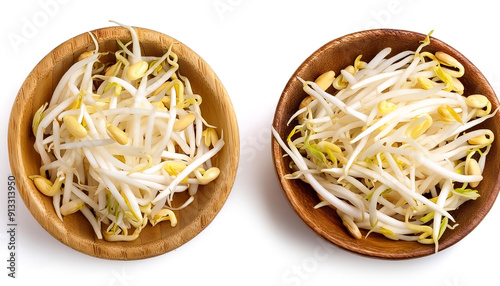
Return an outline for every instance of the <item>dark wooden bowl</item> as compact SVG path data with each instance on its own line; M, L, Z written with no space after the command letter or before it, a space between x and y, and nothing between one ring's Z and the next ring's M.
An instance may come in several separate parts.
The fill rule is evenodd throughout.
M201 106L203 116L211 123L222 130L226 144L220 152L213 159L214 165L221 169L220 176L210 184L200 187L193 203L179 213L177 226L172 228L169 223L159 224L154 227L148 225L141 233L138 239L131 242L111 242L97 239L92 228L84 216L79 213L65 217L63 223L57 218L52 203L52 199L41 194L34 186L28 175L39 174L40 158L33 148L34 138L31 129L33 115L42 104L48 101L61 77L76 60L81 53L95 48L89 33L81 34L61 44L42 59L29 75L20 89L12 109L9 125L8 143L11 169L15 177L19 193L28 209L38 222L54 237L63 243L81 252L101 258L122 260L141 259L163 254L180 246L193 238L211 222L224 204L234 183L239 157L239 134L237 122L231 101L224 87L214 72L202 58L182 43L162 33L142 28L135 28L141 43L143 54L161 56L166 52L172 42L176 42L172 50L178 55L181 74L189 78L194 92L203 96L203 102ZM117 38L125 43L131 40L130 31L121 27L110 27L91 31L98 40L100 51L118 51ZM186 198L180 195L177 200L184 202Z
M295 124L287 125L287 121L298 108L301 101L306 95L302 88L302 84L297 77L307 80L313 80L326 71L333 70L338 74L341 69L352 63L360 53L365 61L373 58L382 48L392 47L392 55L405 50L415 50L426 35L408 31L388 29L379 29L353 33L334 40L321 47L303 62L289 80L276 107L273 126L282 138L286 138ZM312 209L319 201L315 191L307 184L297 180L288 180L283 177L288 173L289 157L283 157L284 152L273 137L272 142L272 153L276 171L286 197L295 211L306 224L319 235L331 242L350 251L368 256L391 259L400 259L421 257L435 253L435 245L424 245L417 242L393 241L372 232L368 238L355 239L346 231L335 211L329 208ZM451 213L459 225L453 230L446 231L439 242L439 251L446 249L459 241L472 231L481 221L491 208L498 194L500 185L499 178L500 167L497 163L500 159L500 113L483 123L481 127L490 128L497 137L487 158L487 167L483 173L484 179L478 187L480 198L466 203ZM463 55L445 43L431 36L431 44L423 49L430 52L443 51L453 56L464 65L466 72L461 80L465 88L465 95L478 93L487 96L491 102L494 110L500 105L493 89L478 69Z

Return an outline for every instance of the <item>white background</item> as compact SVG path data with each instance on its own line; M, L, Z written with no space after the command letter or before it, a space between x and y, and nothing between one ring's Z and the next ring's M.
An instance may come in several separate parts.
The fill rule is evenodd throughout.
M496 35L500 22L498 13L492 2L454 1L414 1L394 0L372 1L252 1L246 0L164 1L74 1L39 0L35 1L12 1L1 9L0 98L0 131L5 139L0 143L0 285L30 285L41 281L55 285L176 285L317 285L415 285L438 286L497 285L499 278L497 260L500 253L499 232L500 202L495 205L480 225L469 236L450 248L425 258L397 261L380 260L356 255L319 239L295 214L286 200L276 177L270 154L270 127L277 102L288 79L303 60L325 43L348 33L371 28L395 28L427 33L434 29L433 35L454 47L470 59L485 75L496 91L500 92L499 50L500 38ZM184 43L204 58L222 80L232 100L240 126L241 157L235 184L226 203L214 221L194 239L176 250L153 258L136 261L113 261L96 258L76 252L52 237L34 220L21 199L17 197L16 279L8 278L7 179L10 173L7 146L7 126L13 101L23 81L35 65L56 46L72 37L93 29L112 25L108 19L163 32Z

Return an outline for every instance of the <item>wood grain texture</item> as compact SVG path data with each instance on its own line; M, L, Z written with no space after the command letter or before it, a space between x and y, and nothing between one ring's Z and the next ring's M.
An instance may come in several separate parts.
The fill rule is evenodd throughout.
M61 44L43 58L28 76L19 91L12 109L9 124L8 144L11 168L16 180L20 196L31 213L44 229L61 242L80 252L100 258L122 260L143 259L166 253L186 243L204 229L215 217L226 201L235 179L239 158L239 133L236 116L230 98L221 82L209 65L192 50L177 40L158 32L142 28L135 28L141 43L144 55L161 56L166 52L171 43L175 43L172 50L179 56L180 73L189 78L194 92L201 95L203 99L201 109L205 120L222 130L226 145L213 159L213 163L221 169L220 176L210 184L200 187L193 203L186 208L178 212L178 225L172 228L168 222L159 224L155 227L147 226L136 240L131 242L109 242L97 239L88 221L79 213L65 217L63 222L58 219L53 209L52 200L37 191L28 175L39 174L40 160L33 147L34 139L31 129L32 116L40 106L49 100L59 80L70 66L74 63L82 52L95 49L92 39L88 33L81 34ZM119 49L116 39L126 42L132 40L129 31L121 27L110 27L91 31L99 41L99 51L115 51ZM187 194L181 194L174 199L174 205L183 203L187 198Z
M286 85L276 108L273 125L282 138L286 138L295 123L286 124L289 119L298 109L299 104L306 95L302 88L302 84L297 77L307 80L313 80L326 71L333 70L338 74L341 69L352 63L359 54L363 54L363 60L368 61L384 48L392 47L390 56L405 50L415 50L426 35L408 31L384 29L357 32L334 40L318 49L300 65ZM308 226L323 238L350 251L368 256L389 259L403 259L421 257L435 253L433 245L423 245L416 242L392 241L380 235L372 233L368 238L355 239L347 233L335 211L329 208L312 209L319 201L315 192L309 185L298 180L288 180L283 177L288 173L289 157L283 157L284 152L273 137L271 144L275 168L286 197L295 211ZM458 210L451 212L459 225L453 230L448 230L439 241L439 250L441 251L455 244L472 231L481 221L491 208L498 194L500 185L499 178L500 168L498 162L500 158L500 114L496 113L495 117L484 122L479 128L488 128L492 130L496 138L487 159L487 167L483 173L484 179L478 188L481 197L474 201L470 201L461 206ZM464 65L466 71L465 76L460 79L465 87L465 95L478 93L487 96L492 103L493 110L499 106L498 100L491 86L478 69L463 55L445 43L431 36L431 44L423 50L431 52L443 51L453 56ZM366 231L361 232L366 236Z

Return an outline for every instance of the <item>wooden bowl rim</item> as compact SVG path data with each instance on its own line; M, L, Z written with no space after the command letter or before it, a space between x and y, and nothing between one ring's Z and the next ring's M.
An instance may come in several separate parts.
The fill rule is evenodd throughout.
M422 247L413 252L397 251L375 251L361 247L336 237L320 226L314 217L302 211L300 202L295 198L291 188L289 180L284 178L286 167L283 156L284 152L275 138L271 136L271 144L272 154L275 171L284 194L286 198L296 213L307 226L323 239L353 253L372 258L389 259L405 259L416 258L425 256L435 254L434 245L427 247ZM371 36L382 37L386 36L417 37L425 39L426 35L421 33L406 30L394 29L374 29L359 31L344 35L328 42L315 51L302 62L287 83L281 95L276 107L272 125L279 133L279 126L286 125L288 118L282 118L281 114L286 110L289 99L289 93L296 89L299 82L297 77L303 70L307 70L312 64L321 54L335 46L360 38ZM498 195L500 188L499 172L496 177L494 187L484 204L481 210L469 225L463 228L444 243L439 243L439 252L457 243L473 230L482 221L493 205ZM438 45L454 53L453 56L463 64L469 67L468 73L473 73L479 77L479 81L485 85L484 88L488 91L487 95L493 106L492 110L499 107L498 99L493 89L484 76L477 68L477 67L458 51L442 41L436 38L431 36L431 45ZM498 125L500 122L500 115L498 112L492 119ZM282 138L286 138L286 134L279 134ZM312 189L308 184L305 188ZM393 242L387 239L387 243ZM338 217L336 213L331 214ZM371 237L361 239L370 239Z
M133 260L149 258L166 253L179 247L191 240L209 225L225 204L233 186L238 166L240 146L238 124L231 100L221 81L209 65L197 54L183 43L161 32L134 26L140 41L157 42L161 45L161 49L166 50L165 43L175 43L174 48L185 52L178 57L183 60L183 55L189 55L196 60L190 63L208 77L218 99L225 108L226 119L230 128L229 135L226 139L226 145L222 148L230 148L227 165L234 171L227 175L227 179L221 186L220 196L216 206L213 200L195 216L202 222L196 223L190 223L179 232L179 240L168 242L169 237L165 237L143 244L134 246L127 242L108 242L95 238L90 241L82 240L72 232L64 227L63 223L44 223L40 218L47 215L50 211L44 208L42 203L33 194L38 191L27 176L22 160L22 151L20 147L21 131L17 123L20 114L13 113L15 109L22 110L24 97L28 98L39 83L52 68L63 60L67 59L68 47L72 50L84 49L94 44L89 34L90 33L97 37L98 42L105 42L121 38L130 38L130 33L127 29L120 26L113 26L95 29L75 36L60 44L44 57L40 61L32 70L23 83L16 97L10 116L9 122L8 139L9 159L12 172L15 177L18 192L29 211L45 230L55 238L64 244L82 253L99 258L114 260Z

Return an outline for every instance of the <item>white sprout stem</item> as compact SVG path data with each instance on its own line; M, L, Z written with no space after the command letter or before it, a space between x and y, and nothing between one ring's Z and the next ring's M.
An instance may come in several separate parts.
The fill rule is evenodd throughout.
M304 172L304 176L313 189L330 203L338 209L354 218L358 219L362 219L362 213L353 207L348 205L336 197L327 190L310 174ZM302 157L303 156L297 156L283 141L273 126L272 129L272 133L274 134L275 138L279 144L292 159L297 165L299 169L303 171L308 169Z
M370 134L375 130L385 124L399 116L401 116L404 118L412 118L408 114L417 110L434 105L439 105L448 103L447 99L433 99L432 102L426 101L417 102L410 105L405 106L390 113L383 117L375 123L362 132L352 140L351 139L351 144L353 144L364 137Z
M168 69L168 71L161 76L161 78L154 83L148 86L145 91L145 94L150 94L160 87L163 82L167 80L174 74L177 69L178 68L172 67Z
M99 209L99 208L96 202L93 200L87 195L82 191L79 189L77 185L73 183L72 189L72 193L76 195L77 197L81 199L88 205L93 209L95 210Z
M72 77L79 70L85 67L87 64L92 63L96 61L99 55L99 54L96 53L91 56L78 62L71 66L61 79L55 89L53 95L49 104L51 106L53 106L58 102L63 89L64 89L70 77Z
M359 81L351 86L350 87L351 90L362 88L368 85L376 82L382 80L393 77L397 75L399 75L403 72L400 70L396 71L392 71L392 72L381 73L370 77L363 80Z
M313 82L307 82L308 85L304 86L304 90L309 93L317 99L321 98L315 94L317 94L328 101L333 104L341 110L347 113L348 114L352 115L361 120L365 122L367 121L367 116L354 110L349 107L344 103L335 97L327 93L317 86L317 84ZM323 104L324 107L329 105ZM328 107L327 111L331 109L329 108ZM312 86L312 89L308 86ZM312 92L313 89L316 92Z
M445 178L450 179L454 181L461 182L473 182L482 180L482 175L465 175L459 174L438 164L427 157L417 153L406 150L401 150L400 148L386 147L385 146L384 150L393 154L397 154L401 155L410 156L422 165L437 173Z
M368 63L367 64L366 69L376 69L377 67L387 55L389 55L392 50L390 47L386 47L377 53L377 55Z
M355 165L351 168L354 170L367 175L372 178L375 178L392 189L400 191L401 193L410 197L415 200L419 201L428 206L435 211L444 215L453 221L454 219L448 212L441 208L440 208L434 203L428 199L424 196L413 191L400 182L396 180L390 180L391 176L386 177L380 175L376 172Z
M97 168L99 169L95 169L96 172L117 180L118 181L125 183L131 186L135 186L136 187L144 190L149 191L149 187L145 184L142 183L137 180L134 179L127 175L128 173L121 171L113 171L101 168Z
M63 221L63 217L60 211L61 199L61 189L60 191L59 189L53 197L53 206L56 214L61 221Z
M362 220L363 212L354 207L347 204L343 201L338 198L323 187L312 175L308 173L304 173L304 177L314 190L333 206L352 217L358 220Z
M152 153L155 154L161 154L170 140L173 131L173 127L175 122L173 119L175 119L177 115L177 108L175 107L176 103L176 93L174 88L172 88L171 93L171 101L170 105L169 116L170 120L168 121L167 126L165 130L165 133L160 141L155 148L152 149Z
M84 206L81 210L81 211L90 223L98 239L102 239L102 237L101 228L99 223L95 216L94 216L92 212L88 207Z
M451 180L446 180L444 183L438 198L436 205L442 208L444 207L446 200L452 189L452 184ZM436 247L438 246L437 242L438 240L441 224L442 213L435 213L434 216L433 221L434 219L433 228L433 237L436 242Z
M152 203L156 203L160 200L164 198L171 193L174 188L185 178L198 167L206 161L211 158L220 150L221 150L225 143L221 137L217 142L212 149L205 153L201 156L197 158L188 165L183 171L179 173L176 177L169 185L166 190L162 192L154 199Z
M115 21L109 21L115 23L129 30L132 38L133 51L133 55L132 59L129 59L132 64L136 62L138 62L142 60L142 56L138 37L136 32L134 28L128 25L126 25L119 23Z

